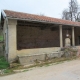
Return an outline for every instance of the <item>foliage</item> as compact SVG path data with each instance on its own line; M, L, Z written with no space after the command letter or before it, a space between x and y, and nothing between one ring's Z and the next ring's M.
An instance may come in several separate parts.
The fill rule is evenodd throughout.
M0 69L5 69L9 67L9 64L8 63L3 56L1 57L0 58Z

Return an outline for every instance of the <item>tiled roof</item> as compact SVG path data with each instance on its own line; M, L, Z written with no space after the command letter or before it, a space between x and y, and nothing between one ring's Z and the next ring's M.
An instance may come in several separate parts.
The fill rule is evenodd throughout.
M4 10L5 13L7 17L13 18L24 19L30 20L34 21L32 20L37 21L45 22L49 23L47 22L52 23L58 24L69 25L76 26L80 26L80 22L74 22L72 21L59 19L50 17L37 15L25 13L13 11L8 10Z

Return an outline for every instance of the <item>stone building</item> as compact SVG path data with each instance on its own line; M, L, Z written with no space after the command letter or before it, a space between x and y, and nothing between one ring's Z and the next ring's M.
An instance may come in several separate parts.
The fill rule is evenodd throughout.
M8 61L8 62L12 62L13 61L18 57L22 58L23 60L21 61L22 65L23 63L26 64L32 64L36 59L39 60L44 60L45 56L45 54L48 54L49 57L51 57L55 55L53 54L57 55L55 53L60 50L60 48L64 47L65 45L65 39L67 34L69 34L70 38L70 43L71 41L70 45L73 46L79 46L80 42L80 22L76 22L65 20L49 17L37 15L25 13L12 11L8 10L3 10L1 13L1 24L3 28L5 49L5 55ZM24 58L25 57L27 58Z

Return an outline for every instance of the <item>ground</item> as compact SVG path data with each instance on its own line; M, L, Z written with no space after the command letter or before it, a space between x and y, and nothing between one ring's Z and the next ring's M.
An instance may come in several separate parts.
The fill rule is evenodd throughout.
M54 64L41 67L36 67L31 69L31 70L24 72L14 74L6 76L0 77L0 80L80 80L80 59L76 59L78 60L66 61L62 63L56 64L54 66Z

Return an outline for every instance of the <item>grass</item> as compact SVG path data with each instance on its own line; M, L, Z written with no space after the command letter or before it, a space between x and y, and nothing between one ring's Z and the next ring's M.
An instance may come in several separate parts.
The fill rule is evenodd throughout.
M12 69L9 69L9 64L3 56L1 57L0 58L0 70L3 70L3 74L0 74L0 76L6 75L14 73Z
M9 64L8 63L3 56L1 57L0 58L0 69L5 69L9 67Z
M54 58L50 60L44 61L40 62L42 63L37 63L34 65L28 66L24 68L23 66L18 66L17 68L13 68L17 70L18 69L27 69L35 67L41 67L46 66L47 67L53 64L55 65L58 64L63 63L65 61L69 61L77 59L77 57L75 56L67 58L63 57L59 58Z
M29 71L30 68L37 67L43 67L43 66L47 67L51 65L54 65L62 63L65 61L70 61L78 58L75 56L72 57L68 58L63 57L61 58L56 58L46 61L41 62L43 63L37 63L34 65L27 67L23 68L25 67L21 66L20 65L12 68L9 68L9 64L8 63L5 59L4 57L0 57L0 69L5 69L4 72L4 74L0 76L9 75L15 73L17 73L13 71L16 70L26 69L21 72L24 72Z
M51 65L52 64L59 64L64 62L65 61L69 61L77 59L77 57L75 56L67 58L63 57L59 58L54 58L48 61L44 61L46 62L40 64L36 64L36 66L43 67L41 66L46 66L46 67Z

